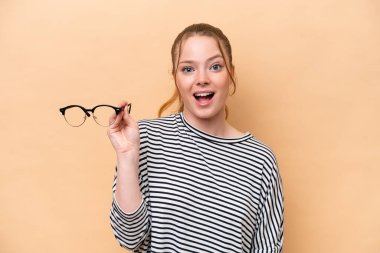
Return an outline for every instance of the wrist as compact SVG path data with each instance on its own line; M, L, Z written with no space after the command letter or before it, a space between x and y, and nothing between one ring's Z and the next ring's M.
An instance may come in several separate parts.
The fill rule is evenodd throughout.
M116 154L117 166L119 168L122 170L128 169L137 170L139 166L139 153L137 152L129 152L127 153L118 153Z

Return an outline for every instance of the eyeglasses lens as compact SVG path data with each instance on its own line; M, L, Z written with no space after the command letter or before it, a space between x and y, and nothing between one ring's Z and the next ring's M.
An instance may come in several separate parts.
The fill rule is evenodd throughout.
M64 117L65 117L66 122L70 125L74 127L78 127L82 125L85 121L86 120L86 116L84 112L81 108L77 107L71 107L73 108L66 109Z
M112 124L113 124L114 120L110 122L110 117L114 118L115 121L116 117L116 114L115 109L112 108L107 106L100 106L96 108L93 114L93 117L96 122L97 123L102 126L107 127Z

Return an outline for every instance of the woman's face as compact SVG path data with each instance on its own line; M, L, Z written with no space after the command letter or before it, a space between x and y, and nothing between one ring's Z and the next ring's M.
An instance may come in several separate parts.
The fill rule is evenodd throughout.
M220 117L224 119L225 105L229 92L229 87L231 83L226 64L220 51L216 40L212 37L195 35L183 41L176 77L176 83L184 105L184 114L187 119L198 120L212 119Z

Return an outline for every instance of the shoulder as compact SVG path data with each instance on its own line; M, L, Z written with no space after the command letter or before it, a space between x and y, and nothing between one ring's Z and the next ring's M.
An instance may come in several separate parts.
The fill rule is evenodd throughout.
M171 132L176 131L180 117L179 114L171 114L171 115L164 117L152 119L143 119L138 121L139 129L140 127L140 132L153 132L151 133L158 132Z
M277 160L275 155L272 149L262 141L253 136L250 138L245 142L247 151L253 155L253 159L257 159L261 161L265 167L268 167L272 169L277 168Z

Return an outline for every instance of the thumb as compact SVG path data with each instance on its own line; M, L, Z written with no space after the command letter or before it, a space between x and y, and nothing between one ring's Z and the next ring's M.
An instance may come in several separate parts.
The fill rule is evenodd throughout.
M116 115L112 115L109 119L109 124L110 128L118 128L122 125L128 122L129 118L125 118L125 114L129 114L127 113L130 112L130 104L125 101L124 101L117 106L121 109L123 109Z
M130 125L133 121L132 117L130 115L131 108L132 104L130 103L125 103L127 104L123 104L123 120L127 123L125 124Z

